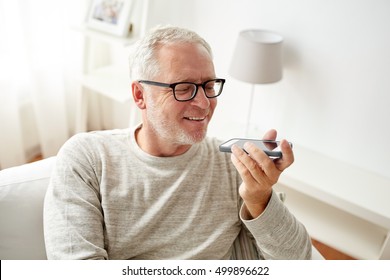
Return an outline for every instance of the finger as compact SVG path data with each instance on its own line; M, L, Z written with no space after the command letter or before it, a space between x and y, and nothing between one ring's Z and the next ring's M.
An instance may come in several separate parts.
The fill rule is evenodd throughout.
M283 139L282 141L281 139L280 145L282 153L282 158L275 160L275 164L277 168L281 171L282 171L291 165L294 161L294 154L290 145L287 140Z
M232 153L242 166L242 171L244 171L244 169L250 169L254 170L256 167L257 163L242 149L235 145L233 145L232 148Z
M248 159L245 159L250 157L241 149L235 145L232 146L232 150L231 159L234 166L235 166L241 177L247 184L251 184L256 182L255 178L252 175L250 171L247 167L243 162L244 161Z
M253 159L256 163L256 165L260 166L262 171L263 171L270 180L268 181L275 183L274 180L278 178L281 172L280 171L275 165L274 160L270 159L268 155L266 155L264 151L263 151L257 147L252 143L249 142L244 145L245 150L249 153L251 159ZM261 179L264 180L263 177L265 176L261 176Z
M264 134L263 139L264 140L275 140L277 136L277 131L274 129L272 129L268 131Z

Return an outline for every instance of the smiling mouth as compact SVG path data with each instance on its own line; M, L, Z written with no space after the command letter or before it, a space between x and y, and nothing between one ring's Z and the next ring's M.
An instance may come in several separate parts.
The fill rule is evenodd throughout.
M184 119L192 121L202 121L206 119L206 117L184 117Z

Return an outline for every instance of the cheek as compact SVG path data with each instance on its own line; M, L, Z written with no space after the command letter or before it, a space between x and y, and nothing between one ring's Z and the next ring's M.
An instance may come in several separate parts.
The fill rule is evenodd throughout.
M158 110L163 113L166 118L175 119L181 119L184 113L185 111L186 113L187 108L185 103L176 101L174 98L167 98L162 102L158 103Z
M148 103L150 108L153 108L153 110L163 112L163 111L167 111L172 105L172 101L169 94L162 92L154 92L154 93L148 96L148 100L147 101Z

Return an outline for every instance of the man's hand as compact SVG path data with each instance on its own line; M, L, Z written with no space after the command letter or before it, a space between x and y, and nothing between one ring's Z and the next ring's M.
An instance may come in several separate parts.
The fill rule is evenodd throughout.
M244 147L248 154L238 147L233 144L231 160L240 174L243 181L239 189L239 192L244 202L245 206L246 215L248 219L252 219L258 217L265 209L268 203L272 193L272 187L278 180L280 175L283 171L285 169L293 163L294 157L292 149L286 140L282 140L281 143L282 158L272 160L260 149L253 144L249 142L244 145ZM275 140L277 135L276 130L270 130L263 137L264 140Z

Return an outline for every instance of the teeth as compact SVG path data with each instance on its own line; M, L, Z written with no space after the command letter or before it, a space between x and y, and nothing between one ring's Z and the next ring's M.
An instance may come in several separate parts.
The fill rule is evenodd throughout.
M205 119L204 117L200 118L201 117L187 117L187 119L195 121L201 121Z

